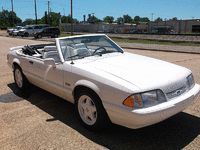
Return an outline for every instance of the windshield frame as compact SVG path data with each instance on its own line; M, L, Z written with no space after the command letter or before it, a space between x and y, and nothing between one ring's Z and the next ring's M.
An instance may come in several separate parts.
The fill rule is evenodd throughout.
M72 58L79 55L72 55L70 52L70 55L67 55L70 57L66 57L70 59L64 59L64 56L63 51L61 47L64 46L61 43L61 41L67 40L70 41L76 40L78 39L91 38L95 37L93 38L100 38L102 37L107 40L104 40L113 47L112 48L116 50L117 51L109 52L111 53L116 52L120 53L124 53L123 49L118 45L111 39L106 35L104 34L91 34L87 35L82 35L74 36L66 37L56 38L55 41L56 39L56 43L59 53L60 57L62 62L73 60L78 60L83 58L75 59ZM90 56L85 56L82 58L88 57ZM94 55L90 55L91 58ZM82 42L78 43L81 44L82 44Z

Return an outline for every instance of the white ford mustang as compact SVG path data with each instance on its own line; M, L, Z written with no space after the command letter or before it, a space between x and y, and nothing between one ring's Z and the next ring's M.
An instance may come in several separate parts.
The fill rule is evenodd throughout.
M95 130L105 127L110 122L134 129L151 125L168 118L180 112L193 102L200 92L200 86L195 84L193 76L190 70L180 66L163 61L131 53L125 52L107 36L102 33L97 35L89 35L75 36L55 39L55 44L49 44L29 45L10 48L7 58L8 65L14 69L14 79L16 84L19 89L23 90L27 89L28 85L31 83L75 104L80 122L88 129Z

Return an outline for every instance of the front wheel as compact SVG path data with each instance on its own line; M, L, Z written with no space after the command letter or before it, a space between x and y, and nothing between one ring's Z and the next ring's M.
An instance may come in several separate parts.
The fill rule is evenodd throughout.
M93 92L89 90L83 90L78 93L76 97L76 104L78 116L81 123L84 127L90 130L99 130L103 128L108 125L109 121L107 114L105 110L99 97Z
M18 89L23 90L27 89L28 85L29 87L29 82L28 81L22 72L21 68L19 66L15 66L14 69L14 76L15 84L17 85Z
M30 35L27 33L25 33L24 36L27 37Z
M42 35L40 34L36 36L40 39L42 38Z

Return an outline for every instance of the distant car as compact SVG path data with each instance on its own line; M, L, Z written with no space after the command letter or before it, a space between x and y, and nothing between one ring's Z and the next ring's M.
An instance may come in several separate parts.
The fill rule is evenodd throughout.
M29 83L36 85L75 104L79 120L87 129L96 130L106 126L109 121L133 129L144 127L160 122L180 112L189 106L193 102L200 92L200 86L194 82L194 78L191 71L183 67L160 60L126 52L106 35L102 34L92 34L90 35L84 35L58 38L54 38L56 43L20 46L11 48L7 56L7 63L13 70L15 83L20 90L27 89Z
M129 31L129 33L143 33L141 31L137 30L132 30L134 31Z
M16 26L16 27L8 29L7 28L7 33L10 35L12 35L13 31L15 31L22 27L23 26Z
M18 36L19 34L19 30L23 29L25 27L21 27L15 30L13 30L12 35L14 36Z
M149 33L158 33L158 30L153 30Z
M28 25L23 28L24 29L19 30L19 35L23 37L23 36L27 37L34 34L36 32L38 32L44 28L49 27L51 27L49 25L45 24L40 24L38 25Z
M55 27L48 27L46 28L45 28L38 32L34 33L34 37L36 38L40 38L50 36L53 38L53 37L56 38L60 35L60 31L59 28Z

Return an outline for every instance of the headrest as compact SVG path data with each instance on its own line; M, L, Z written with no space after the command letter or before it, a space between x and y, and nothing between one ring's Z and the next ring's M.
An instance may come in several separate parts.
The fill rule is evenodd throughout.
M45 46L44 48L44 52L55 51L56 51L56 46Z

